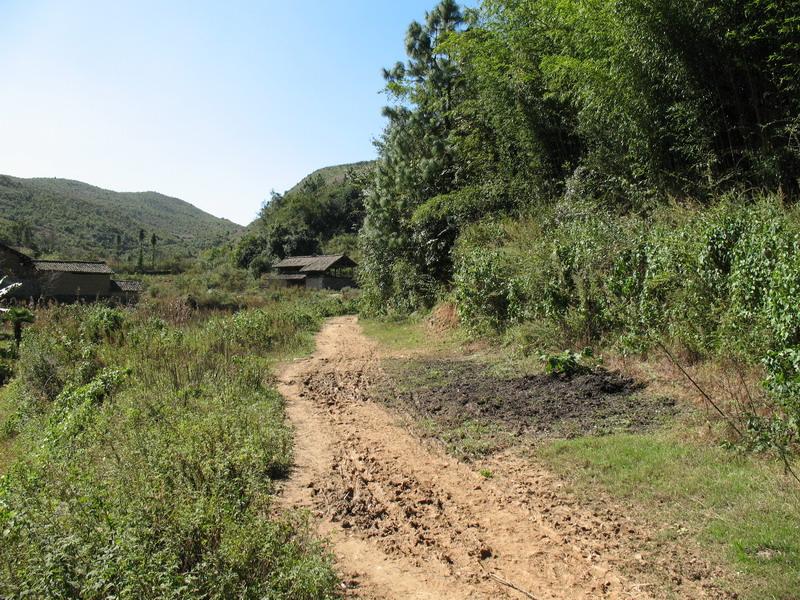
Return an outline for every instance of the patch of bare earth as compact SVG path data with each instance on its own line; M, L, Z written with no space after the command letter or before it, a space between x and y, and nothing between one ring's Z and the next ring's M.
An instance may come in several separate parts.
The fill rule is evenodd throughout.
M582 369L572 374L539 374L510 378L499 378L489 373L486 367L469 360L424 357L390 362L389 378L401 384L380 386L387 404L406 408L417 417L428 418L442 425L456 427L468 420L499 425L508 431L538 438L550 437L567 432L584 435L622 431L640 431L652 428L677 412L675 401L667 397L656 397L642 392L645 386L615 371L609 371L601 367ZM408 377L414 383L409 390L402 382Z
M286 506L307 508L316 516L320 534L330 540L349 597L376 599L423 599L534 598L540 599L623 598L661 598L668 594L683 598L724 598L714 584L715 572L704 561L680 549L647 551L655 534L627 518L624 510L601 499L593 506L579 505L554 475L510 452L485 461L494 476L486 480L470 465L463 464L414 436L391 410L371 400L369 387L382 379L377 347L362 334L355 316L331 319L317 337L317 350L312 357L286 365L280 375L280 389L287 400L287 414L295 429L295 469L282 494Z

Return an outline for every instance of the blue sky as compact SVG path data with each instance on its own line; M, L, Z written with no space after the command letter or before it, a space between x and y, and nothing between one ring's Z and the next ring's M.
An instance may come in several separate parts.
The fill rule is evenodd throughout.
M381 68L402 59L405 29L434 5L436 0L244 1L178 1L0 0L0 173L26 177L65 177L120 191L156 191L182 198L209 212L244 224L250 221L271 190L284 191L309 172L323 166L374 158L372 140L383 130Z

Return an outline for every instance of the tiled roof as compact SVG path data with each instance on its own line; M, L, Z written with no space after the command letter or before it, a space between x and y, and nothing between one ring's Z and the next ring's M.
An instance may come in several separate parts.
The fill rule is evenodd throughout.
M14 255L24 264L29 264L33 261L30 257L18 251L12 247L1 242L0 243L0 249L1 249Z
M313 261L301 269L302 272L322 272L327 270L340 262L345 258L344 255L335 255L333 256L322 256L318 257Z
M112 274L113 271L107 264L103 262L68 261L48 260L33 260L34 267L38 271L53 272L79 273L84 274Z
M138 281L128 280L112 280L112 290L130 293L140 293L143 288L142 282Z
M287 257L273 266L276 268L295 268L300 267L300 271L305 273L310 272L323 272L337 265L348 267L357 265L350 258L343 254L329 255Z
M296 256L294 257L288 257L274 264L274 268L284 268L301 267L305 266L318 258L318 256Z

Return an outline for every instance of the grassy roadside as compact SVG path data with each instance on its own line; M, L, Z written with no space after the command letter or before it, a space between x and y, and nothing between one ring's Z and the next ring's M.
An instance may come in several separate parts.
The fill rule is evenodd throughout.
M705 549L711 558L732 574L729 585L742 599L797 599L800 588L800 486L784 474L781 465L766 457L741 454L726 449L696 431L697 420L684 414L666 421L660 428L640 432L539 441L530 449L529 440L517 438L510 443L524 444L537 460L565 478L577 495L591 499L599 491L629 506L638 518L677 540L687 539ZM467 459L470 454L492 452L499 438L491 423L464 422L461 426L445 425L435 419L423 418L417 423L426 434L443 442L450 452ZM382 332L379 323L368 323L364 330L390 351L430 352L426 348L436 347L441 333L431 333L424 323L392 323ZM497 349L480 353L480 360L501 376L530 371L531 364ZM420 390L430 382L419 378L419 372L394 371L393 376L401 378L401 385ZM464 354L464 349L450 343L448 350L452 355ZM503 446L511 439L504 435ZM448 376L436 370L440 377Z
M7 388L5 387L4 382L0 381L0 476L6 471L18 453L18 441L15 436L6 434L4 430L3 426L13 414L14 410L10 398L6 392ZM14 342L10 334L6 333L0 326L0 368L13 365L10 357Z
M591 496L599 489L633 507L641 518L671 525L665 530L678 537L684 532L708 550L716 561L738 574L732 586L743 598L787 600L797 598L800 585L800 487L783 474L781 466L763 458L737 454L721 448L682 439L684 431L677 427L645 435L620 435L549 442L537 451L537 457L571 482L577 494Z
M0 429L0 476L6 472L17 456L19 451L16 437L11 435L6 435L4 431ZM0 387L0 425L7 423L13 412L13 407L4 387Z
M432 336L429 324L422 319L389 321L384 321L360 317L358 322L367 336L375 340L384 348L389 351L434 353L451 350L458 347L464 340L459 332L445 331L440 336Z
M283 401L274 388L272 370L276 362L311 350L314 335L324 318L347 309L341 301L322 296L276 298L261 309L243 311L233 315L205 313L200 317L172 322L146 304L130 312L98 306L58 307L37 312L37 324L26 332L16 379L4 391L5 420L30 450L19 454L0 481L0 598L24 594L34 597L214 597L320 599L335 597L336 578L328 555L313 538L301 514L275 512L272 501L274 482L287 474L292 458L291 432L285 423Z

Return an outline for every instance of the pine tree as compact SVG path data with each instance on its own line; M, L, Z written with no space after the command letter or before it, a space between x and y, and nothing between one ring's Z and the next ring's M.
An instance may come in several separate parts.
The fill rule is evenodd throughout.
M157 233L153 232L150 240L152 251L152 268L155 272L156 264L156 248L158 239L156 234Z
M139 255L137 268L139 272L144 272L144 249L145 233L144 229L139 229Z
M364 257L362 268L368 300L374 306L383 306L391 296L431 297L433 290L431 282L440 269L439 256L429 257L426 246L415 240L411 219L415 209L429 199L456 189L460 183L460 169L454 151L453 138L455 131L453 112L461 91L461 74L456 63L441 45L450 34L465 26L465 18L457 3L452 0L443 0L434 10L426 14L424 23L414 22L409 26L405 42L408 60L384 71L387 95L396 102L383 111L389 123L378 145L380 155L373 187L365 202L367 215L362 234Z

